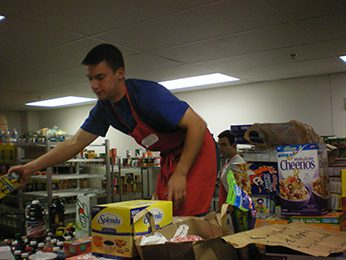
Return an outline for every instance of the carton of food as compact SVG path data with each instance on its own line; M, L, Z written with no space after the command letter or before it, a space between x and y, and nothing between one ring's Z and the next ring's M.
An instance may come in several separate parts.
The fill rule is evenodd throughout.
M156 228L159 229L172 223L172 201L140 200L132 200L134 201L129 201L100 205L92 206L92 220L91 224L92 232L92 253L97 256L112 258L117 257L133 257L137 255L137 253L134 242L134 236L143 235L151 233L151 229L148 217L145 216L137 221L134 221L134 216L144 209L150 211L154 219Z
M19 178L19 174L16 172L12 172L12 173L1 176L0 177L0 199L4 197L8 194L12 192L18 188L20 184Z
M301 145L294 145L278 146L277 150L279 181L279 185L280 187L279 194L281 205L281 211L282 215L290 216L291 215L322 215L328 212L330 196L327 167L327 155L325 147L323 144L305 144Z

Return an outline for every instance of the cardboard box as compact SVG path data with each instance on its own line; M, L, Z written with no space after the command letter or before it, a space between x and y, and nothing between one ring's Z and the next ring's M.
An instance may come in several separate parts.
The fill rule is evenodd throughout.
M278 165L280 189L279 193L281 205L281 215L322 215L328 212L330 195L328 183L327 158L326 150L324 144L305 144L301 145L277 146Z
M254 203L256 211L256 218L262 218L267 216L272 213L274 213L274 201L268 196L255 196L251 195L251 197Z
M278 170L277 163L269 162L254 162L249 165L249 170L248 172L250 180L251 190L251 195L265 195L274 196L278 195L279 191Z
M187 235L195 235L200 236L203 240L191 242L179 242L181 243L168 242L161 244L140 246L141 237L136 237L136 245L140 253L141 259L147 260L156 259L177 260L175 259L184 260L192 260L197 259L201 260L218 259L225 259L225 255L229 259L237 259L237 252L234 247L222 240L221 237L224 233L223 230L227 231L229 227L221 225L222 221L215 212L211 212L207 216L199 218L195 217L183 217L181 221L176 222L157 231L162 234L166 239L171 240L175 234L178 228L182 225L186 225L189 227Z
M346 197L346 169L342 169L341 172L341 185L342 197Z
M256 219L255 228L257 228L269 225L278 224L288 224L288 219L282 218L280 218L276 216L269 216L266 218L258 218Z
M159 229L164 227L172 223L172 201L134 200L132 201L128 201L101 205L93 206L92 209L92 253L98 256L109 257L119 256L117 257L132 257L138 255L134 243L134 236L149 234L151 230L148 217L144 217L135 222L134 221L134 216L144 209L149 210L153 216L156 228Z
M300 222L308 224L315 227L319 227L325 229L325 230L336 231L342 231L345 219L345 214L342 212L330 212L325 215L321 216L293 216L289 217L289 223L298 222Z
M90 253L91 251L91 241L92 241L91 237L84 237L86 238L81 238L76 240L70 241L64 241L63 248L64 246L64 253L65 257L69 257L83 254Z
M75 232L76 234L76 238L80 238L87 237L91 235L91 212L92 206L96 205L97 203L97 195L95 194L80 194L77 196L76 209L76 228Z

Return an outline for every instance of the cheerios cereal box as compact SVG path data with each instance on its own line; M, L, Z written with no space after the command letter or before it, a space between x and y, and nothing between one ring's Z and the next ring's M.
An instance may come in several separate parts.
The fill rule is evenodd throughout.
M132 257L137 255L137 253L134 242L134 236L143 235L150 233L151 229L148 218L144 217L134 223L134 216L144 209L148 210L152 213L155 223L157 229L164 227L172 223L172 201L138 200L134 200L108 204L98 205L92 207L92 220L91 224L92 234L92 251L94 255L110 258L123 257Z
M327 154L324 144L300 144L296 145L277 146L277 152L279 179L279 194L281 205L281 214L286 216L297 215L322 215L328 212L330 200L329 183L327 167Z

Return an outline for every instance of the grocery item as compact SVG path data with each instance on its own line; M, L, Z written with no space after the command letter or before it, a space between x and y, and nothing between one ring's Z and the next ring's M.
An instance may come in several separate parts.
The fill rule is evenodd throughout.
M20 185L20 177L19 173L15 172L14 172L1 176L0 177L0 199L4 197L8 194L12 192L17 189Z
M277 146L277 153L279 177L279 185L280 187L279 194L281 205L281 211L282 215L322 215L328 212L330 195L327 166L327 154L324 144L300 144L295 145Z
M44 238L46 233L45 218L45 214L43 206L42 206L38 200L34 200L30 203L32 204L27 205L25 209L26 227L26 236L29 238L42 239Z
M63 200L61 200L58 196L54 196L52 200L48 210L49 214L49 228L54 232L59 227L64 226L64 216L65 206Z
M134 243L134 236L147 234L151 233L151 227L149 223L149 218L146 216L138 219L138 221L133 221L136 215L143 210L148 210L152 214L157 228L161 228L172 223L172 201L137 200L129 201L100 205L92 206L92 221L91 225L92 233L92 251L94 255L105 257L112 257L116 256L121 257L132 257L137 255Z

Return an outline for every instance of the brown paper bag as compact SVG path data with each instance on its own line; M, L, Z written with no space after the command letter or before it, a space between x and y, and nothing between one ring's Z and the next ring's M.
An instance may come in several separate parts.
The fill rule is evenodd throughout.
M201 241L176 243L168 242L164 244L140 246L141 237L135 238L135 243L141 259L163 259L168 260L172 259L187 260L200 259L198 260L221 259L225 259L225 255L229 259L237 259L237 252L234 247L226 243L221 237L221 236L232 233L233 228L232 226L231 217L227 217L227 212L232 211L232 206L225 204L222 208L221 214L219 215L214 212L210 213L203 217L181 217L174 223L159 230L158 231L168 239L171 239L180 225L185 224L189 226L188 235L197 235L205 239Z

